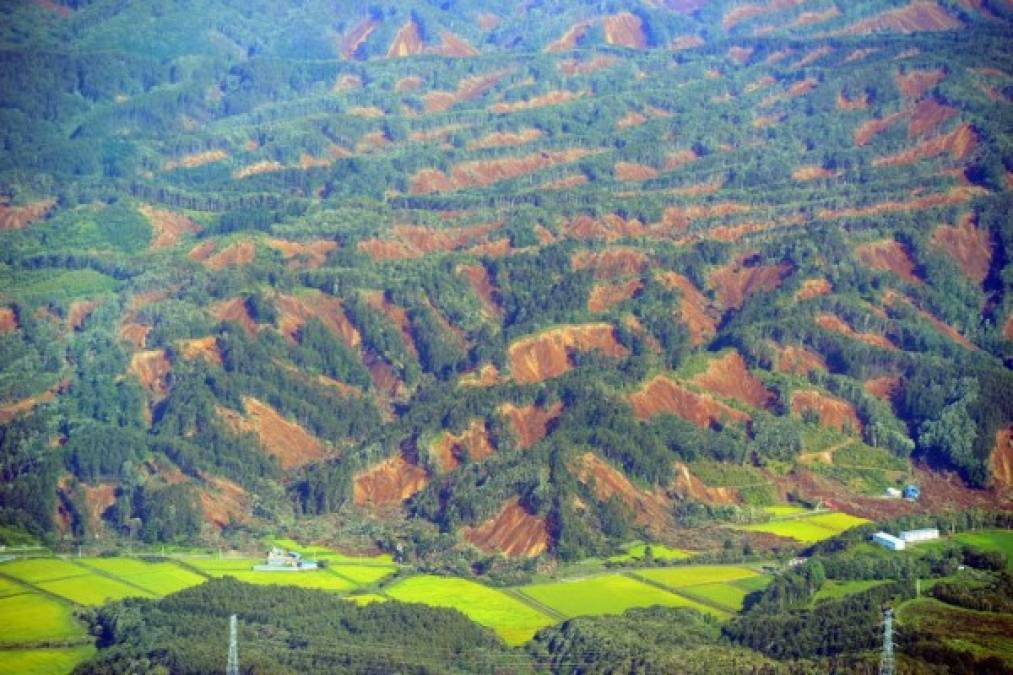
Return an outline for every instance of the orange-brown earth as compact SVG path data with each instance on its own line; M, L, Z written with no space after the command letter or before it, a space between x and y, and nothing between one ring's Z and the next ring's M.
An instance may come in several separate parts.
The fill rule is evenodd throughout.
M360 47L380 24L376 21L368 19L360 22L347 34L343 38L338 46L339 54L346 59L352 59Z
M622 12L617 14L603 17L603 26L606 44L616 45L632 49L644 49L647 45L647 39L643 29L642 20L637 16L629 12Z
M308 292L297 296L279 294L275 299L274 304L278 311L278 326L280 331L291 339L295 340L301 328L312 318L317 319L350 347L357 348L361 342L361 337L358 331L345 315L340 299L320 292Z
M954 161L967 159L974 151L977 146L978 138L972 126L968 124L964 124L950 132L927 139L913 147L893 155L877 158L872 161L873 166L899 166L942 155L949 155Z
M558 69L565 75L570 76L588 74L607 68L617 62L616 58L609 55L598 54L587 60L568 59L557 62Z
M212 315L216 320L224 322L229 321L237 323L243 327L248 333L254 333L257 329L257 324L250 315L244 299L238 297L219 302L211 306L210 311Z
M533 515L520 505L518 497L507 502L497 515L475 528L463 528L462 533L466 540L488 553L499 552L509 557L535 557L546 551L550 542L550 536L545 518Z
M838 175L836 171L830 170L820 166L814 165L805 165L797 168L792 174L792 178L798 181L806 181L833 178Z
M666 271L658 274L658 279L664 284L670 288L678 290L681 294L680 305L681 316L690 333L691 340L694 345L702 344L715 335L717 323L714 317L707 299L693 283L687 278L674 272Z
M812 371L827 371L828 367L822 356L801 346L788 345L783 347L775 346L778 352L776 369L781 372L805 376Z
M663 528L670 520L670 505L668 499L658 492L649 492L634 485L618 470L592 452L586 452L577 459L571 468L579 481L590 488L598 501L606 502L615 496L633 512L635 522L656 531Z
M551 151L543 151L519 157L508 157L485 160L467 161L454 166L449 175L435 169L424 169L416 173L411 179L411 193L416 194L450 191L471 187L480 187L530 174L555 165L574 162L592 153L594 151L579 148L565 150Z
M204 486L198 490L198 495L205 520L220 528L224 528L232 523L242 523L250 520L250 510L249 497L244 489L236 483L223 478L207 475L202 476Z
M397 328L406 346L413 356L418 357L418 353L412 333L407 311L403 308L391 302L384 292L380 291L366 292L363 297L372 308L384 314Z
M138 351L133 354L129 366L129 372L138 378L142 386L157 397L161 397L168 393L168 386L167 379L171 371L171 364L165 350L157 349L146 351Z
M6 307L0 307L0 333L6 333L14 331L18 329L18 322L16 314L12 308Z
M835 332L880 348L891 350L897 350L896 346L888 339L882 335L865 332L860 333L856 331L849 325L838 317L832 314L824 313L815 318L815 322L818 326L828 331Z
M710 274L708 282L715 291L717 299L726 309L739 309L748 298L757 293L775 290L791 272L792 266L786 262L773 265L752 264L753 255L744 255Z
M736 202L718 202L705 204L692 204L680 206L671 206L664 209L660 223L661 229L680 231L686 230L690 224L696 221L724 217L747 212L752 208L748 205ZM658 227L652 227L656 234L663 234Z
M547 436L553 423L562 413L564 405L560 402L556 402L546 407L540 407L535 405L517 406L510 403L505 403L499 407L498 411L509 419L515 432L519 449L527 449Z
M722 18L722 25L725 30L729 30L741 22L753 19L761 16L779 12L804 4L807 0L768 0L767 2L738 5L729 9Z
M170 171L180 168L193 168L227 159L229 155L226 151L219 149L215 149L187 154L173 160L169 160L164 163L163 168L166 171Z
M491 318L500 316L502 312L498 299L498 291L493 284L485 267L479 264L462 264L457 267L457 271L463 275L482 303L483 309Z
M392 230L392 235L388 238L375 238L358 242L358 248L369 255L376 261L410 259L417 258L433 253L454 251L480 243L499 227L499 223L493 223L452 228L434 229L428 227L408 225L396 225Z
M912 99L920 99L927 91L940 83L945 77L945 71L941 69L931 69L925 70L914 69L904 72L898 72L895 78L898 88L905 97Z
M332 93L338 93L345 92L360 88L364 85L360 76L345 73L336 77L331 89ZM249 151L256 150L260 146L255 142L251 142L248 146Z
M683 498L710 504L732 504L738 502L738 497L734 488L724 487L710 487L706 485L697 477L692 474L685 463L677 462L675 466L675 478L672 486L675 492Z
M855 253L860 262L866 266L876 270L892 272L905 281L912 284L921 284L922 280L915 274L915 266L906 247L894 239L867 243L856 247Z
M355 475L353 481L353 503L361 507L381 507L398 505L422 489L428 482L426 471L415 463L410 463L401 455L397 455L361 473Z
M705 41L697 35L682 35L674 38L668 47L673 51L680 51L697 48L705 44Z
M698 159L699 156L694 149L681 149L668 154L665 159L664 168L665 171L672 171L677 169Z
M149 247L154 250L165 248L174 245L186 234L199 232L201 227L186 216L166 209L161 209L147 204L143 204L137 209L151 224L153 231L153 236Z
M502 382L499 372L495 365L488 363L475 370L470 371L461 375L458 381L458 385L464 387L477 387L484 388L493 386Z
M424 47L419 30L418 26L414 21L410 20L400 27L388 49L387 54L387 58L402 58L420 54L424 51Z
M283 258L291 262L296 267L316 268L322 266L326 261L327 255L338 248L337 242L330 240L317 240L306 242L299 242L272 238L265 241L267 246L280 252Z
M67 315L67 325L70 330L79 330L87 319L98 306L98 302L87 300L78 301L72 302L68 308Z
M791 408L794 413L801 414L807 411L813 411L818 414L820 422L822 426L852 433L860 433L864 428L853 405L848 402L815 390L794 391L791 396Z
M908 133L909 137L924 136L937 130L940 126L959 112L956 108L940 104L935 98L926 98L918 102L913 109L909 122Z
M870 55L879 51L879 48L860 48L854 50L844 59L843 63L845 64L859 61L864 59Z
M127 321L121 324L119 331L119 338L129 343L138 349L145 349L147 336L153 328L147 325Z
M495 14L487 12L478 15L476 22L481 30L487 32L492 30L499 26L501 18Z
M752 123L755 128L762 129L772 126L778 123L783 119L783 115L779 114L773 114L771 115L763 115L755 116ZM769 101L772 99L765 99L765 101ZM761 107L764 102L761 102Z
M530 98L514 102L500 102L495 104L490 107L490 111L499 114L506 114L543 107L559 105L582 97L582 94L573 92L568 90L556 90L543 94L534 96Z
M802 27L826 22L840 15L840 10L835 6L822 11L807 11L801 12L791 24L792 27Z
M214 242L205 242L190 252L190 258L199 259L205 267L214 270L221 270L227 267L243 266L253 262L256 255L256 246L252 241L244 240L233 244L218 252L208 255L214 248ZM211 243L210 252L205 244Z
M817 80L813 78L806 78L806 79L796 82L790 86L786 93L788 98L796 98L802 96L816 88L818 84Z
M581 173L570 175L544 183L540 188L548 190L560 190L587 184L589 180L586 175Z
M487 74L473 76L459 80L455 91L433 91L426 94L423 98L426 111L431 113L444 112L458 103L476 99L494 87L510 70L506 69L492 72Z
M1008 488L1013 486L1013 426L1008 426L996 432L996 441L990 457L992 479L998 488Z
M934 315L918 306L915 302L908 297L898 293L891 289L887 289L883 295L883 303L887 306L892 306L900 303L905 304L914 309L917 314L923 319L927 321L939 332L968 349L975 350L976 346L963 336L957 330Z
M481 149L523 145L532 142L541 138L543 134L539 129L531 128L527 128L514 132L493 132L467 144L469 149Z
M270 406L252 397L244 396L242 400L246 411L245 415L233 410L219 407L218 413L228 426L237 432L254 434L268 453L277 458L281 467L286 470L322 460L330 454L326 444L295 422L288 419Z
M576 48L581 39L586 35L592 24L586 21L571 26L562 36L545 47L544 51L547 53L558 53L570 51Z
M115 504L117 486L111 483L102 483L95 485L82 484L88 531L97 533L101 530L103 522L102 517L105 512Z
M0 231L21 229L31 223L42 219L56 204L56 199L47 199L20 206L12 206L0 202Z
M46 391L40 394L18 401L0 405L0 424L7 424L15 418L32 410L39 404L53 400L58 394L64 392L70 387L70 380L63 380Z
M605 312L614 306L635 296L643 287L643 282L639 279L630 279L624 282L607 281L595 284L589 295L587 306L589 311L593 313Z
M959 221L957 226L941 225L933 232L931 242L953 258L965 275L973 281L979 284L983 283L988 274L992 259L992 250L989 231L976 227L973 213L967 213Z
M830 282L824 278L811 278L803 281L801 286L795 296L796 300L802 301L829 294L834 290Z
M836 210L826 209L817 212L817 219L856 218L874 216L899 211L912 211L928 209L943 206L964 204L979 195L984 194L983 190L975 186L957 186L945 192L926 195L913 198L907 201L896 201L892 200L860 207L845 208Z
M179 354L186 360L194 360L200 358L213 365L222 365L222 356L217 344L217 340L215 336L205 336L207 337L183 340L178 343Z
M865 391L871 395L883 400L889 401L899 389L901 385L901 378L894 375L886 375L866 380L863 385Z
M638 274L645 270L649 262L647 254L636 248L616 246L599 251L580 250L572 255L571 262L572 270L592 270L594 277L599 280L614 279Z
M906 33L943 31L959 29L964 26L960 21L948 13L933 0L915 0L905 7L887 11L861 20L837 33L847 35L859 35L877 32L893 32Z
M853 136L854 144L860 147L867 145L873 137L885 131L898 121L906 116L907 112L902 111L891 114L883 118L877 118L865 121L855 129Z
M456 469L464 459L470 462L479 462L491 456L495 451L495 447L491 443L485 421L476 418L461 433L456 435L448 431L443 432L432 445L432 452L441 470L445 472Z
M441 44L433 50L442 56L462 58L476 56L480 53L470 43L459 36L449 31L446 31L441 34Z
M750 416L717 400L709 394L703 394L692 391L664 375L657 375L628 397L637 418L645 421L659 414L673 414L701 427L708 428L719 423L749 421Z
M1013 315L1006 318L1006 320L1003 326L1003 332L1002 330L1003 337L1007 340L1013 340Z
M624 162L616 162L614 166L614 175L617 180L627 182L638 182L652 179L658 177L658 171L652 167L642 164L622 161Z
M745 65L749 60L755 50L750 47L733 46L728 50L727 54L729 58L737 62L741 65Z
M710 360L705 370L692 378L690 382L698 387L722 397L736 400L746 405L758 408L767 408L775 396L765 388L761 381L749 371L742 356L737 351L730 351L724 355Z
M268 173L273 173L283 171L285 167L279 162L275 160L263 160L239 168L232 173L233 178L239 180L252 176Z
M398 93L405 93L415 91L421 88L424 82L422 78L418 76L405 76L398 80L395 85L395 91Z
M826 46L822 46L806 52L797 62L791 64L790 68L794 70L800 69L810 65L820 59L833 53L833 48Z
M753 93L770 87L777 83L777 79L768 74L769 75L764 75L756 80L746 85L745 90L748 93Z
M354 116L369 119L376 119L386 116L386 112L382 109L376 106L356 106L348 109L347 114Z
M516 340L508 349L511 376L518 384L531 384L561 376L572 368L571 353L576 351L585 352L597 350L610 357L622 358L628 355L628 350L618 342L613 325L606 323L591 323L559 326L535 335Z
M843 110L863 110L868 108L869 103L868 98L868 94L865 92L853 97L848 96L842 91L838 96L836 101L838 109Z
M637 111L630 111L616 122L617 129L625 129L641 125L648 121L648 117Z

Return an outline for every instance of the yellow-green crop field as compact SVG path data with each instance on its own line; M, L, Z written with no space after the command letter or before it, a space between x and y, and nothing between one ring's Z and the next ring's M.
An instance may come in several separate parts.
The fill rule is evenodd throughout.
M687 559L693 555L690 552L679 549L671 548L661 544L651 544L639 543L628 547L623 554L612 556L607 559L610 562L620 562L618 563L644 559L648 544L651 548L652 555L655 560L680 560Z
M457 609L474 621L495 631L507 644L516 645L526 642L540 629L555 623L553 619L507 593L464 579L426 575L419 575L399 581L384 590L386 595L399 601L425 604L431 606Z
M4 563L0 568L3 573L19 580L31 583L84 575L89 571L73 563L65 560L53 558L26 558Z
M388 598L382 595L376 594L368 594L359 594L346 596L345 599L358 605L363 606L379 602L384 602L388 600Z
M97 606L110 601L122 599L128 597L153 597L153 594L97 574L85 574L79 576L48 581L36 582L36 586L50 593L60 596L80 605Z
M155 595L162 596L203 583L205 578L171 562L148 562L127 558L94 558L82 560L82 564L128 581L132 584L140 587Z
M20 675L52 675L56 673L69 673L80 663L93 656L96 650L92 644L80 647L68 648L20 649L0 650L0 673L16 673Z
M764 511L775 517L798 516L806 513L808 509L798 506L780 505L762 507Z
M854 527L868 523L866 519L860 518L844 513L828 513L781 520L774 520L764 523L747 525L736 528L741 530L757 532L764 532L792 539L805 543L811 543L830 538Z
M712 609L681 596L635 580L622 574L607 574L582 579L530 585L519 588L520 592L566 617L611 614L620 614L629 609L660 605L672 607L689 607L714 614Z
M758 572L747 567L727 565L696 565L692 566L684 566L638 570L636 574L674 589L734 581L759 576Z
M1004 553L1007 557L1008 567L1013 568L1013 531L1007 530L989 530L978 532L965 532L952 537L959 542L984 551L992 551Z
M398 569L394 566L350 565L330 564L327 569L340 576L349 579L354 582L361 585L369 585L377 582L394 573Z
M731 583L714 583L688 587L682 590L692 597L698 597L725 608L731 613L740 611L743 606L747 591Z
M83 634L83 630L75 621L70 607L46 596L26 589L21 594L0 598L0 621L4 627L0 631L0 643L9 645L75 637Z
M315 560L325 560L329 562L338 563L393 565L393 556L385 553L369 556L349 556L321 546L309 546L303 545L291 539L274 539L273 544L291 551L297 552L307 558Z

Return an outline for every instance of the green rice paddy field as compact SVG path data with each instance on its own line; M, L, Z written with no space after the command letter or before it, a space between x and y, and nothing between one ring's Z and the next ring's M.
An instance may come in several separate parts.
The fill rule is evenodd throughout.
M961 543L986 551L996 551L1007 555L1007 566L1013 570L1013 531L1005 530L988 530L979 532L967 532L956 535L952 538Z
M91 657L96 651L95 647L91 645L69 648L21 649L0 650L0 673L16 673L20 675L51 675L55 673L69 673L80 663Z
M833 537L847 530L870 522L865 519L857 517L844 513L823 513L815 515L804 515L796 517L786 517L766 522L736 527L740 530L769 533L788 538L804 543L812 543Z

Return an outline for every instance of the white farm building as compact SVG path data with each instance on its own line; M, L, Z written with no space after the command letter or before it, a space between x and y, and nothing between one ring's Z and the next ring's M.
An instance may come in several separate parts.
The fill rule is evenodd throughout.
M906 549L906 542L902 539L881 531L873 534L872 538L873 542L890 550L897 551Z
M900 539L909 544L938 539L940 536L939 530L935 528L924 528L907 531L900 532Z

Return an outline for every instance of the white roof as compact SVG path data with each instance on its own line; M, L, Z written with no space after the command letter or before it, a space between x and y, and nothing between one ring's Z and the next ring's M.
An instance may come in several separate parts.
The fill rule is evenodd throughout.
M877 540L886 541L897 544L902 544L905 542L903 540L890 534L882 531L874 533L873 538Z

